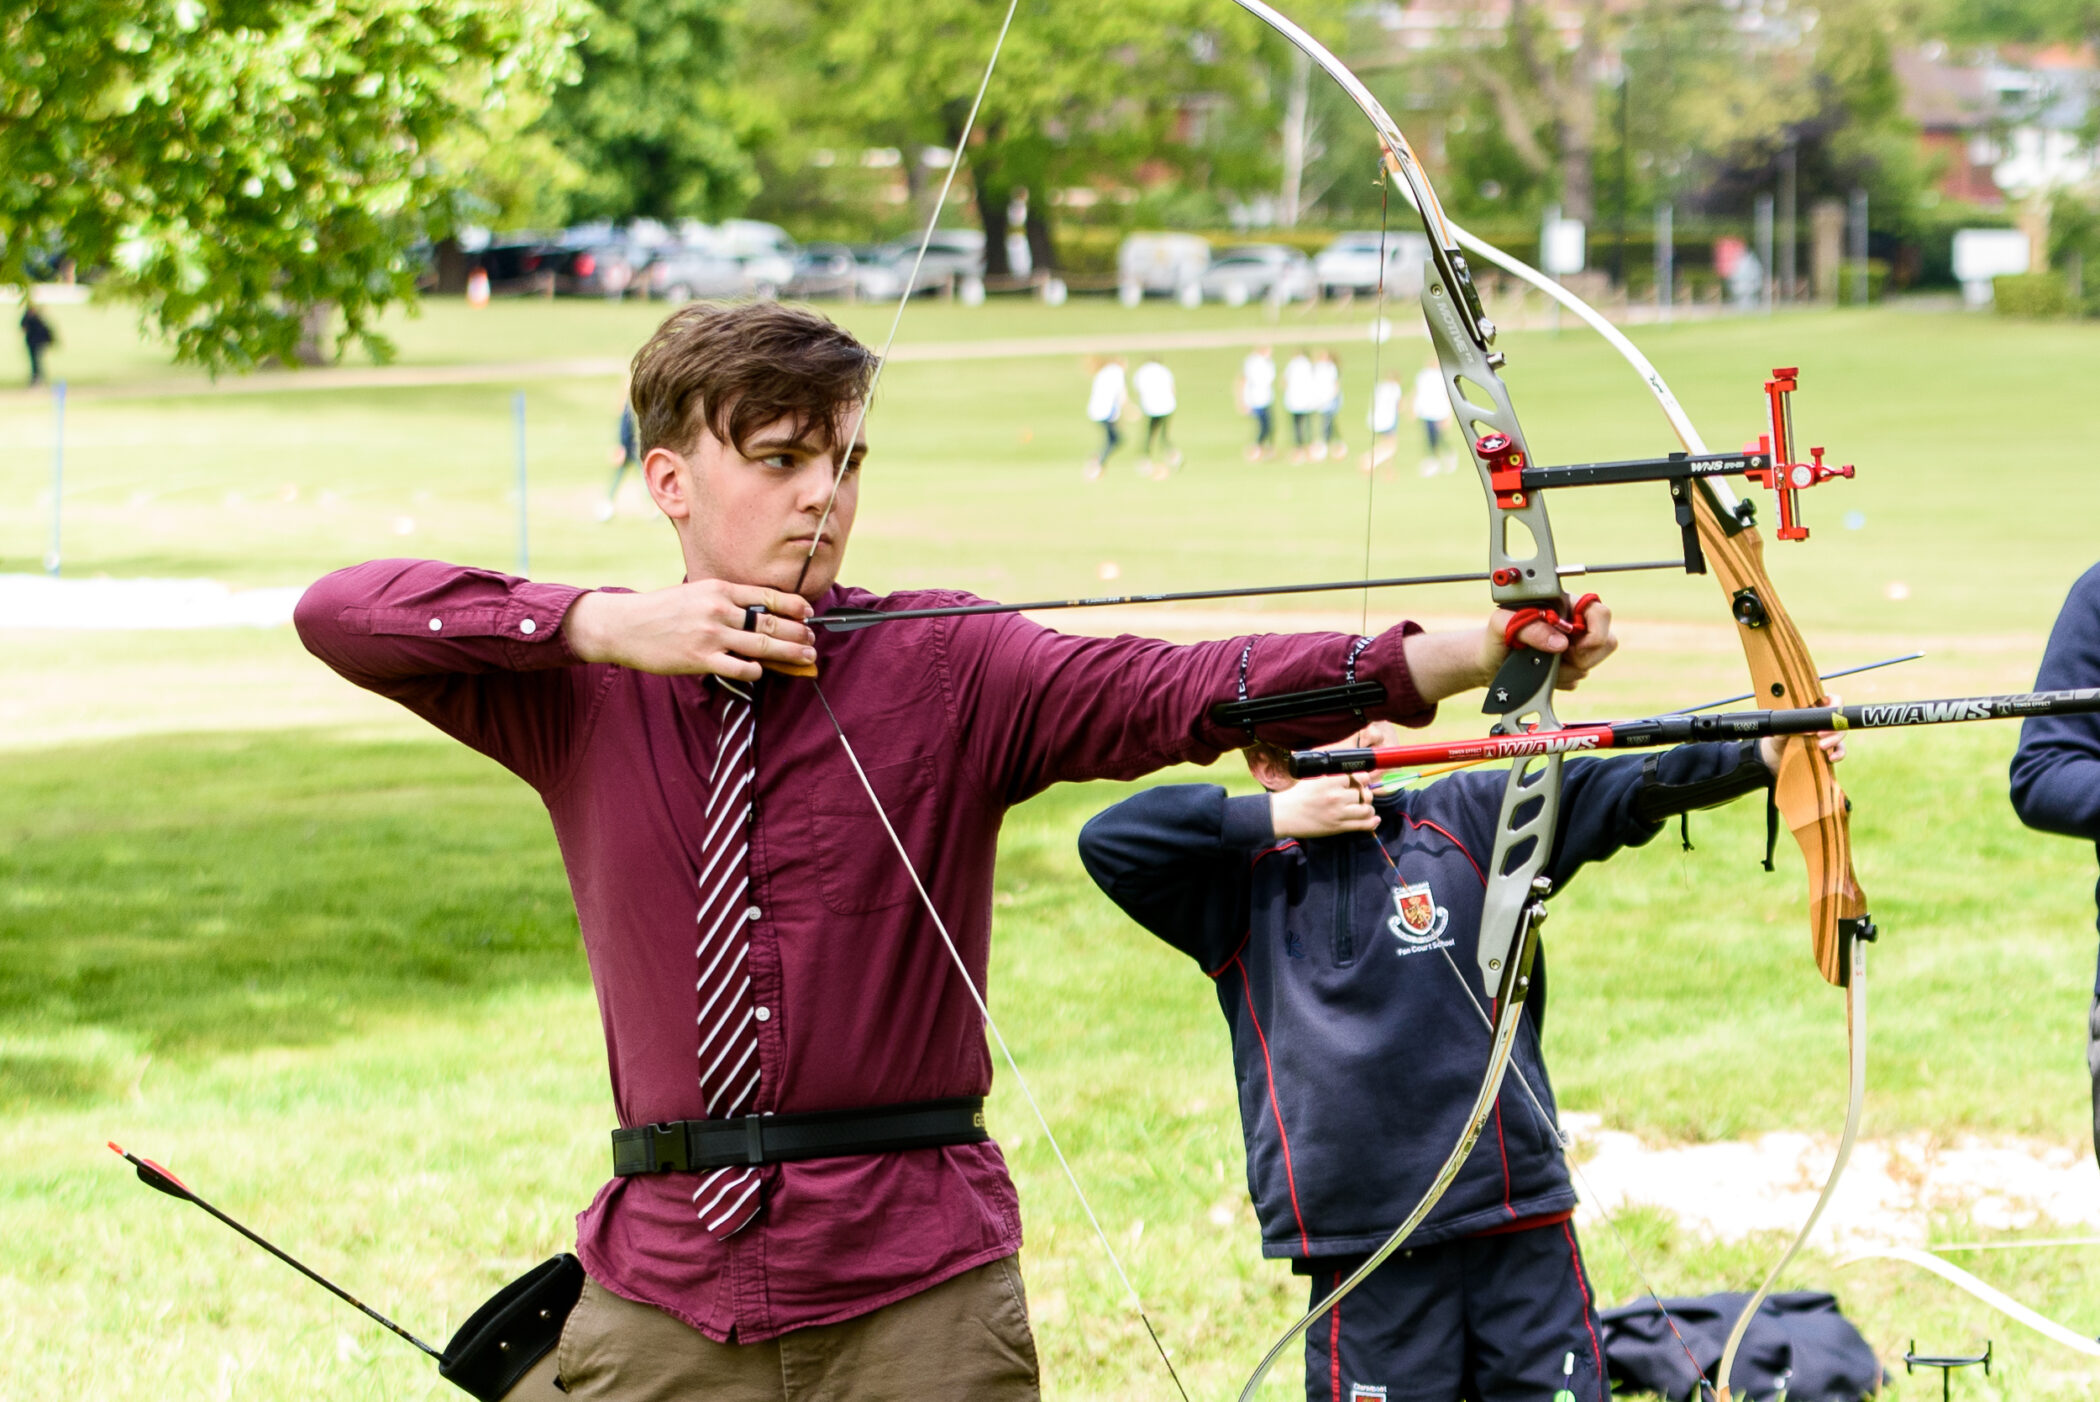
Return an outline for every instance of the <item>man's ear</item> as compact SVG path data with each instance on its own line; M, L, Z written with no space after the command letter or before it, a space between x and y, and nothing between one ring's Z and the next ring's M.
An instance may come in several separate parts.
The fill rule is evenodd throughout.
M1264 789L1273 794L1287 788L1294 782L1286 770L1279 766L1272 756L1260 749L1247 754L1247 761L1251 774Z
M694 510L691 496L692 486L689 466L683 456L666 447L659 446L651 449L644 458L641 467L643 480L653 500L666 517L675 521L688 519Z

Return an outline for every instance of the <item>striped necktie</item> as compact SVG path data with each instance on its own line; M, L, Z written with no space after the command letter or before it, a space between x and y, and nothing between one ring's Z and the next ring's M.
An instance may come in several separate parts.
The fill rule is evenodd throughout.
M705 812L698 921L698 1082L707 1118L726 1118L750 1112L759 1083L759 1051L748 962L749 922L759 915L749 901L748 848L755 776L755 715L751 694L717 676L719 739ZM727 1238L748 1223L760 1208L760 1172L751 1165L707 1171L693 1196L699 1221L717 1239Z

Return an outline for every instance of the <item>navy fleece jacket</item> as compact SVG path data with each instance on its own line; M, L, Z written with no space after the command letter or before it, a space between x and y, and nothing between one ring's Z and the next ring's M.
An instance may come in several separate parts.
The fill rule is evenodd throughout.
M2020 742L2010 767L2012 803L2023 823L2038 830L2100 842L2100 714L2030 717L2023 722ZM2052 630L2035 684L2037 691L2100 687L2100 565L2094 566L2074 584ZM2100 971L2096 971L2096 996L2100 996ZM2100 904L2100 885L2096 885L2096 904Z
M1419 1197L1459 1134L1483 1073L1489 1039L1475 959L1478 924L1505 776L1497 771L1463 774L1376 800L1387 863L1368 832L1305 841L1273 837L1267 793L1233 798L1216 785L1162 785L1101 812L1081 832L1080 856L1098 885L1137 923L1189 955L1212 977L1232 1036L1249 1181L1267 1256L1312 1259L1360 1254L1378 1246ZM1568 761L1556 845L1546 870L1558 889L1586 864L1651 839L1669 815L1726 801L1771 783L1754 742L1687 746L1657 755ZM1457 1180L1412 1240L1425 1245L1570 1211L1576 1200L1558 1141L1522 1085L1558 1120L1540 1046L1546 989L1542 954L1508 1077L1496 1109Z

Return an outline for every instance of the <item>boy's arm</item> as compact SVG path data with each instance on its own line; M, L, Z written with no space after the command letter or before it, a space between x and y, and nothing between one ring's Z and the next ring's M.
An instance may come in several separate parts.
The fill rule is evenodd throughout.
M2100 840L2100 717L2084 715L2026 718L2010 771L2012 804L2024 824L2042 831ZM2055 624L2035 682L2038 691L2100 686L2100 567L2093 568L2074 585Z
M1645 845L1660 831L1668 817L1729 802L1748 793L1767 790L1776 778L1761 756L1758 741L1688 744L1648 755L1572 760L1565 765L1561 816L1554 853L1546 872L1559 888L1588 863L1606 858L1624 847Z
M583 590L431 561L380 560L334 572L307 589L294 612L294 623L305 646L347 680L404 705L447 733L503 764L543 792L555 784L566 768L581 709L578 688L583 678L564 623Z
M1212 974L1228 959L1246 934L1252 857L1273 842L1267 793L1234 798L1216 785L1167 785L1146 790L1099 813L1083 827L1078 843L1082 862L1099 887L1138 924L1189 955Z

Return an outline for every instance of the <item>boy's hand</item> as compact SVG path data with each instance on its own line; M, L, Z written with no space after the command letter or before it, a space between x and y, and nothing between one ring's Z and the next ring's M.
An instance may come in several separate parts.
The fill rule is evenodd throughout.
M1301 780L1282 790L1270 793L1271 827L1278 838L1312 838L1332 836L1343 833L1376 831L1378 823L1364 775L1326 775Z
M794 593L704 579L637 594L592 592L579 596L563 623L571 650L584 661L612 663L660 675L719 675L751 682L761 675L760 661L815 663L814 633L799 621L813 612L807 601ZM745 609L756 604L766 610L753 631L744 630Z
M1845 737L1840 731L1825 731L1816 733L1816 742L1827 758L1834 764L1842 761L1846 756ZM1767 768L1776 775L1778 771L1782 749L1780 737L1767 736L1760 739L1760 755ZM1832 696L1825 703L1834 706L1842 704L1840 697Z

